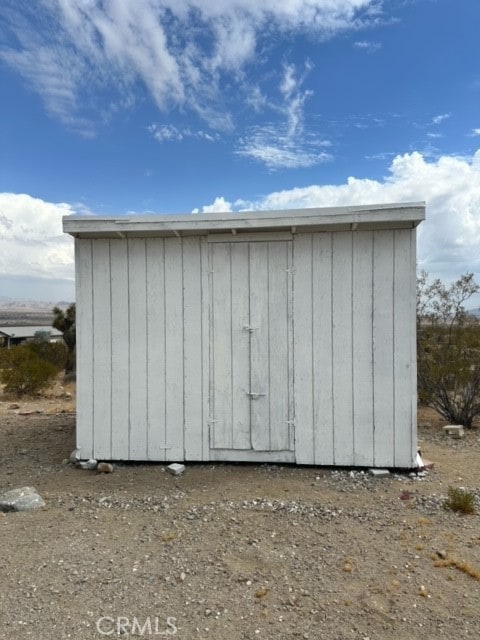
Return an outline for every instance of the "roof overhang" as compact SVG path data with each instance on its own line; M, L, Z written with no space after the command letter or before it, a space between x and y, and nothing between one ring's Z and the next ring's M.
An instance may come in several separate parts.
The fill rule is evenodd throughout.
M425 202L391 204L267 211L255 211L176 215L144 215L109 217L89 216L63 216L63 231L77 238L114 238L156 236L178 236L203 235L228 232L235 233L258 231L289 231L293 233L312 231L343 231L361 229L378 229L413 228L425 219Z

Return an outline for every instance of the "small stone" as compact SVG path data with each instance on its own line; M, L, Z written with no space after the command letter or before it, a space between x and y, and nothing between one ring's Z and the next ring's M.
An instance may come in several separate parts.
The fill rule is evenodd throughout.
M445 434L452 437L457 439L462 438L463 438L465 434L463 425L447 425L443 427L443 429Z
M178 476L183 474L184 473L186 468L184 464L174 463L171 464L167 466L167 470L173 475Z
M388 469L375 468L372 468L368 469L369 474L373 476L374 477L384 477L390 475L390 473Z
M436 552L437 556L441 559L446 559L447 557L447 553L446 551L442 549L443 550L437 550Z
M88 459L90 460L78 462L78 465L81 469L86 470L93 470L97 468L97 461L93 459Z
M81 451L78 447L77 449L73 450L71 454L70 455L69 459L72 464L75 464L79 462L80 460Z
M96 468L98 472L101 473L113 473L114 469L113 465L111 463L103 462L99 462Z
M30 510L45 506L45 502L42 497L38 494L34 488L30 487L23 487L18 489L14 489L0 495L0 512L14 512Z
M20 407L20 405L16 403L13 403L8 406L9 411L10 410L18 410Z

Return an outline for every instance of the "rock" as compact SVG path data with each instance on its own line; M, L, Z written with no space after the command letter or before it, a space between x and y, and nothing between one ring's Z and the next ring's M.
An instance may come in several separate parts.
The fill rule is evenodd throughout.
M80 460L81 451L78 447L77 449L73 450L71 454L70 455L69 459L72 464L75 464L79 462Z
M113 465L111 463L103 462L99 462L96 468L98 472L101 473L113 473L114 469Z
M388 469L372 468L368 469L369 474L375 477L384 477L390 475L390 473Z
M16 403L13 403L8 406L9 411L10 410L16 410L20 408L20 405Z
M186 468L184 464L174 463L171 464L167 466L167 470L173 475L178 476L183 474L184 473Z
M0 512L16 512L29 510L45 506L45 502L42 497L38 494L34 488L30 487L23 487L18 489L14 489L0 495Z
M81 469L86 470L93 470L97 468L97 461L94 459L88 459L90 460L78 462L78 465Z
M465 434L463 425L447 425L443 427L443 429L445 434L452 437L457 439L462 438L463 438Z

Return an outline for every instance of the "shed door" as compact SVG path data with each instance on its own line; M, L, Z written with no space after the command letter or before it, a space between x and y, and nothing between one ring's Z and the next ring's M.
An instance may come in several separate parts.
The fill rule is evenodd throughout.
M294 444L292 398L292 312L291 308L292 276L292 241L270 241L266 242L214 242L210 244L211 294L210 404L211 410L210 446L215 449L233 449L263 451L293 450Z

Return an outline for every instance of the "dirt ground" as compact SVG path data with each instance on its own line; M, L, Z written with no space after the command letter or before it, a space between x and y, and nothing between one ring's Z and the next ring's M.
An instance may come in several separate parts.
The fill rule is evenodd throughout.
M47 502L45 508L21 513L0 513L0 637L6 639L84 639L133 635L217 640L309 638L313 640L398 640L480 637L480 515L462 516L442 508L449 485L474 491L480 507L480 431L468 433L463 441L445 437L434 411L420 410L419 442L424 456L436 463L424 478L393 474L379 480L359 471L273 465L189 464L183 477L173 477L160 465L117 465L112 475L81 470L65 462L74 447L74 388L57 386L47 397L17 402L0 395L0 492L23 486L34 486Z

